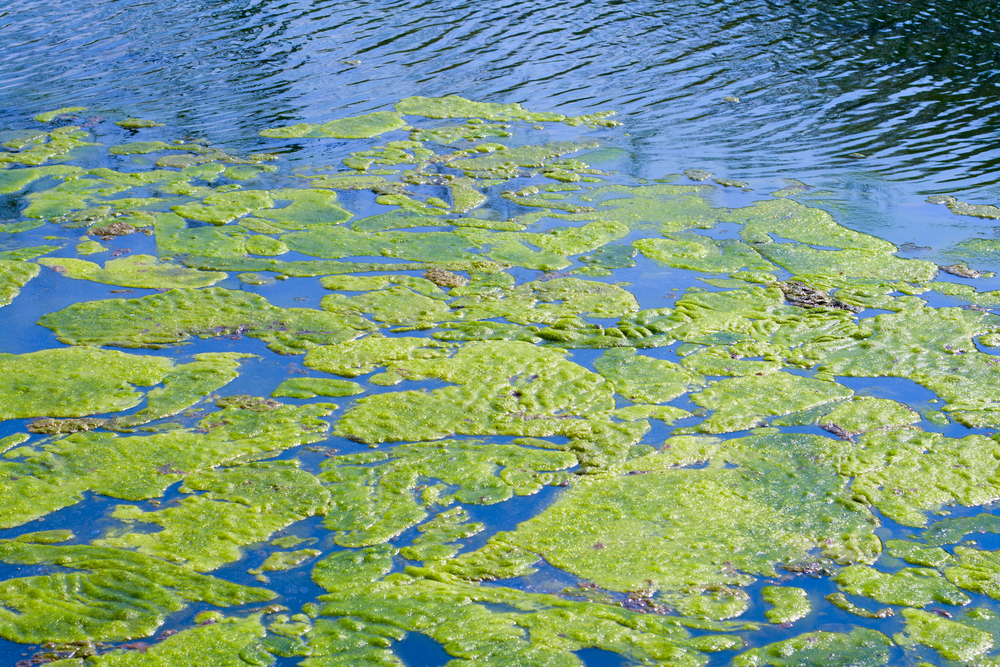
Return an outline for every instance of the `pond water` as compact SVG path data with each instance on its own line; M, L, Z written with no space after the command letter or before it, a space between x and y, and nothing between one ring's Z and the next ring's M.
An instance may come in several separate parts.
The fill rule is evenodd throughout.
M75 6L12 0L0 8L0 326L0 660L3 664L114 665L808 665L1000 664L1000 441L1000 316L1000 210L997 204L997 4L988 2L414 2L107 0Z

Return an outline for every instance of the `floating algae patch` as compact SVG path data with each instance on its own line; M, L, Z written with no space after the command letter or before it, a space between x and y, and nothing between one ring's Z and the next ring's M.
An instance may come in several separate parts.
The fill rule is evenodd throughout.
M246 292L210 288L205 290L178 289L137 299L84 302L42 317L38 323L53 330L60 341L75 345L102 345L159 348L187 340L194 336L204 337L244 335L266 341L271 348L283 354L299 354L312 346L350 340L371 329L373 325L359 317L298 308L284 309L275 307L262 297Z
M852 565L839 572L835 578L842 590L850 594L871 598L885 604L890 604L921 608L934 603L943 603L951 605L966 605L971 602L971 598L942 576L937 570L922 568L904 568L890 575L862 565Z
M390 112L376 112L370 114L332 121L318 125L303 123L285 127L266 129L260 132L261 136L273 138L303 138L301 137L356 139L375 137L390 131L406 127L405 122L401 119L399 114Z
M16 261L5 259L0 259L0 307L10 304L13 299L30 280L38 275L40 269L37 264L21 261Z
M637 354L635 348L623 348L609 351L595 362L595 369L615 386L615 391L634 403L662 403L688 392L691 387L703 384L704 378L691 373L674 363Z
M198 574L155 558L119 549L83 545L61 546L0 541L0 561L13 565L59 566L59 571L48 574L10 579L0 583L0 636L11 641L37 644L49 641L121 641L151 635L164 621L166 616L194 603L202 602L224 607L272 599L276 595L268 590L238 585L219 579Z
M738 240L730 239L718 241L705 236L692 233L679 232L664 235L664 238L642 239L636 241L632 244L644 255L670 267L716 273L730 273L742 270L755 271L776 271L777 267L762 257L750 246Z
M789 623L803 618L809 614L812 608L806 591L800 588L779 586L766 586L761 591L762 598L772 605L772 609L765 611L765 616L773 623Z
M893 637L897 644L905 647L919 645L927 646L938 651L942 657L952 660L967 662L975 659L990 650L994 645L993 637L989 633L958 622L949 620L935 614L916 609L907 608L901 611L906 624L903 633L898 633Z
M177 414L198 402L214 391L218 390L236 378L241 361L254 356L243 353L202 353L194 356L194 361L173 367L162 379L163 386L151 390L146 396L147 403L144 408L129 415L108 420L102 425L109 429L129 429L159 419Z
M151 435L123 437L113 433L94 431L77 433L33 447L22 447L9 451L0 466L0 527L8 528L26 523L55 510L81 502L86 491L121 499L134 501L155 498L183 476L235 461L271 456L276 452L325 439L329 426L322 418L330 414L328 405L284 406L266 412L255 412L237 408L211 413L200 422L197 429L181 429Z
M138 405L143 398L134 386L151 386L163 381L175 364L168 358L133 355L90 348L57 348L19 355L0 354L0 420L41 416L58 417L79 417L92 414L118 411Z
M609 423L607 414L615 408L612 390L603 378L565 359L565 352L549 348L539 348L523 342L499 341L464 345L453 356L424 359L413 358L388 366L387 370L408 379L436 378L451 385L430 391L408 391L379 394L359 399L346 413L336 427L339 434L370 443L415 440L431 440L452 435L519 435L541 437L557 435L587 439L601 433L611 442L610 431L632 428Z
M339 204L335 193L317 190L285 189L269 190L269 196L277 202L290 201L286 206L256 211L255 216L282 230L296 230L309 229L315 226L335 224L349 220L353 215Z
M842 460L839 466L841 473L855 478L852 487L855 495L876 507L885 515L903 525L919 527L928 525L928 514L946 505L955 504L974 507L1000 499L1000 485L996 476L1000 465L1000 445L993 439L974 434L960 439L912 429L885 432L874 432L858 437L858 447Z
M186 496L175 506L153 512L144 512L134 505L119 505L111 516L127 523L153 523L163 528L157 532L128 532L99 539L95 544L125 548L180 564L199 572L211 571L243 557L241 546L267 541L271 534L292 523L324 512L329 501L329 493L313 475L283 463L256 463L186 475L180 491L187 494L204 493Z
M324 463L321 478L331 488L332 506L326 517L327 528L337 531L337 544L350 547L369 546L385 542L427 517L429 508L455 503L494 504L505 501L516 495L531 495L540 491L543 486L562 478L555 473L576 465L576 456L562 452L539 450L513 445L495 445L472 441L446 441L400 445L388 451L335 457ZM425 488L419 492L416 487L422 482Z
M886 635L868 628L856 628L849 633L828 632L824 631L806 633L797 637L747 651L733 659L734 667L877 667L888 664L892 642Z
M218 225L222 225L232 221L252 211L271 208L274 204L268 192L247 190L241 191L211 194L204 198L201 204L188 204L173 206L171 210L182 217Z
M922 420L921 415L902 404L892 400L869 397L856 396L840 405L820 419L821 425L833 425L851 434L855 434L880 429L888 429L916 423Z
M495 121L510 120L519 120L531 122L564 121L567 117L562 114L549 112L530 112L517 103L503 104L472 101L455 95L437 98L425 97L411 97L401 100L395 107L396 111L402 114L441 119L446 118L478 118Z
M571 601L556 596L527 593L508 588L476 586L431 570L432 579L417 574L428 570L411 569L413 575L394 575L381 582L369 583L368 579L379 576L373 562L364 562L364 575L343 578L326 584L331 592L321 598L324 602L310 642L316 654L340 658L331 664L347 664L351 656L383 655L392 640L402 638L406 632L418 632L439 643L454 658L480 664L533 664L582 665L573 652L590 647L616 652L632 660L689 667L704 665L704 652L728 650L744 646L742 638L720 634L693 635L675 618L638 612L611 605ZM699 623L699 629L719 632L728 629L721 624ZM373 597L379 601L374 605L369 602Z
M986 532L1000 534L1000 517L993 514L984 513L974 516L944 519L936 522L921 533L921 537L927 544L937 546L952 544L957 544L967 535L973 533L982 533Z
M201 271L167 262L162 262L153 255L132 255L107 261L103 268L93 262L72 258L42 258L38 260L40 264L47 266L71 278L89 280L118 286L153 289L194 288L210 286L226 278L226 273Z
M714 412L709 418L691 430L709 433L722 433L750 429L764 424L763 419L768 416L778 416L849 398L854 394L851 390L841 385L781 372L760 376L737 377L716 382L703 391L690 397L693 402Z
M842 563L871 563L881 549L874 532L875 520L867 511L849 500L848 480L835 473L834 441L814 435L777 434L746 437L717 444L709 468L682 468L691 439L672 438L661 451L621 463L604 472L581 477L555 504L509 533L500 533L490 541L514 546L539 554L549 563L612 591L653 590L687 594L720 586L745 586L757 576L776 576L776 565L815 562L815 549Z
M632 662L702 667L737 654L733 665L886 665L891 641L882 633L845 623L800 635L727 620L750 612L775 624L828 622L829 603L872 624L906 606L896 662L938 657L997 632L990 606L959 613L974 594L1000 599L998 556L975 547L975 533L997 529L991 515L939 519L956 506L977 507L1000 500L1000 438L923 432L918 412L887 398L854 395L841 377L905 377L938 394L934 424L992 429L999 424L995 358L983 351L1000 341L996 293L936 280L937 265L900 257L894 244L839 225L830 213L782 198L717 209L711 184L631 183L591 166L602 132L574 133L565 126L612 127L604 113L577 118L454 97L404 99L394 111L264 131L275 139L374 137L396 130L404 140L316 142L326 160L282 174L261 154L235 158L200 139L131 142L109 150L120 170L89 166L103 149L78 127L4 134L0 186L30 225L54 224L145 253L154 231L159 258L137 254L100 263L43 256L55 245L0 252L0 303L9 301L44 264L65 275L165 293L82 303L41 318L69 348L0 358L0 403L11 418L37 418L0 442L0 527L15 528L97 494L122 503L91 530L28 533L18 545L98 540L80 547L192 577L211 570L241 581L298 566L274 581L313 580L329 592L297 609L265 607L270 622L206 612L177 624L166 615L210 599L187 593L170 602L128 567L69 568L65 549L6 583L23 600L42 600L35 613L0 600L23 641L119 641L148 636L164 621L181 632L150 645L81 646L71 665L271 664L276 658L308 665L402 664L409 632L437 643L456 663L580 665L588 648L615 652ZM166 348L202 337L215 349L240 350L251 336L304 362L261 360L230 395L217 395L240 374L243 353L123 355L96 345ZM671 290L669 307L642 309L624 278L647 277L655 261L706 286ZM253 291L288 300L323 287L322 310L277 307ZM880 559L881 517L925 532L883 544L894 559ZM232 604L264 602L271 593L205 578L234 589ZM946 266L969 279L968 251L990 251L984 239ZM920 296L940 293L968 307L933 309ZM241 273L242 290L211 288L224 272ZM841 586L824 598L799 573ZM504 517L506 530L463 543L495 527L480 517ZM74 233L77 254L101 248ZM321 397L350 397L342 412ZM703 435L754 429L746 438ZM552 501L531 519L520 512ZM316 258L280 260L293 251Z
M864 324L871 329L871 335L830 353L821 369L832 374L853 377L905 377L925 386L947 402L944 411L952 418L967 426L982 427L1000 423L1000 392L996 379L1000 371L992 356L978 350L972 338L1000 331L1000 318L990 313L954 308L935 309L923 307L866 319Z
M963 546L955 546L954 551L956 562L942 569L948 580L963 589L986 595L994 599L1000 600L1000 554L990 551L982 551Z
M275 398L284 397L303 399L313 398L318 396L331 397L340 397L351 396L363 393L363 388L358 384L350 381L327 378L292 378L282 382L271 395Z

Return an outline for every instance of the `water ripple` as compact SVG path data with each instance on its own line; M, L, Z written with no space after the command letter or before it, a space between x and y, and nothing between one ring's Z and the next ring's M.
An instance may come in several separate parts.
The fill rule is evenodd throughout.
M560 108L576 114L614 107L626 117L634 144L663 169L694 163L747 177L792 173L805 177L862 167L888 179L918 181L923 191L988 190L998 182L1000 48L993 35L1000 13L997 3L969 0L803 2L687 0L665 3L648 0L545 3L538 0L398 0L391 2L316 0L179 0L169 3L117 0L68 5L37 0L8 0L0 13L3 76L0 80L0 123L14 127L39 110L83 103L96 112L150 116L226 142L251 145L262 126L316 120L385 108L404 96L458 94L482 100L518 101L540 109ZM742 98L737 105L722 102L726 95ZM867 156L862 164L847 155L860 152Z

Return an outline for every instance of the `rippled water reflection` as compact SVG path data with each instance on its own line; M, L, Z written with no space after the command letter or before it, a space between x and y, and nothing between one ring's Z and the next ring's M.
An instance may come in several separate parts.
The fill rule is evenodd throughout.
M577 112L616 107L629 125L642 176L696 162L741 177L793 174L800 178L869 171L889 180L914 181L910 189L925 192L974 190L989 201L1000 141L996 86L1000 73L1000 52L994 32L1000 9L995 2L967 0L901 2L649 1L546 2L405 0L393 2L323 2L255 0L178 1L118 0L75 4L9 0L0 11L4 74L0 83L0 122L11 124L40 110L81 102L97 113L127 109L237 144L255 141L259 127L300 120L316 120L384 108L404 96L458 94L489 101L516 101ZM739 96L739 104L723 103L723 96Z

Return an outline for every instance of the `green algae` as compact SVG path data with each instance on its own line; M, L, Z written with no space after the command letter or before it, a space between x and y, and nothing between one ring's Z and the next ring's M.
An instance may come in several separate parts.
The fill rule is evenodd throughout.
M606 473L582 477L550 507L512 531L491 539L539 554L551 564L611 590L624 591L655 588L671 591L690 591L690 587L743 586L753 581L754 575L774 576L777 563L807 562L816 557L809 554L816 547L842 562L871 562L880 549L868 512L850 503L846 480L829 467L816 464L827 457L829 439L800 435L762 435L726 441L711 457L716 464L706 468L676 468L692 461L684 451L698 440L674 438L659 452L618 464ZM698 451L693 460L703 459L707 454ZM722 460L735 464L732 468L721 467ZM633 540L637 533L646 536L641 542ZM814 461L805 469L800 464L804 460Z
M124 640L151 635L164 621L167 614L179 611L189 604L203 602L222 607L272 599L274 592L243 586L195 573L150 557L118 549L83 545L61 546L3 541L0 545L0 560L8 564L60 566L57 572L6 580L0 584L0 598L4 607L0 612L0 637L24 643L41 643L47 641Z
M108 249L99 242L91 240L85 240L75 246L76 254L83 255L89 255L107 251Z
M269 192L270 197L277 201L291 201L287 206L256 211L255 215L282 230L298 230L309 229L318 225L327 225L339 223L350 219L353 215L338 204L336 193L319 190L278 189Z
M89 667L175 667L179 665L210 664L216 667L267 667L275 662L274 658L265 648L263 641L265 630L258 615L243 619L231 618L184 630L153 645L139 650L120 649L89 658L82 664Z
M345 377L355 377L372 372L376 368L395 362L440 357L446 355L447 346L423 338L369 336L359 340L346 342L336 346L323 346L309 351L303 363L308 367Z
M382 582L372 583L356 577L337 585L325 596L321 614L331 617L344 617L335 622L322 617L315 627L324 629L316 648L323 654L357 655L355 647L362 647L362 656L375 649L387 650L392 640L402 638L406 632L418 632L441 644L452 657L487 665L534 664L582 665L573 652L590 647L617 652L630 659L691 667L704 663L701 651L726 650L743 646L741 638L718 635L693 636L673 618L637 612L609 605L571 601L548 595L526 593L507 588L475 586L440 574L434 579L405 575L393 575ZM720 630L718 626L707 624L703 629ZM409 568L415 576L420 570Z
M57 178L77 176L84 171L79 167L64 165L51 165L40 167L30 167L0 172L0 194L10 194L19 192L35 181L50 176Z
M274 307L262 297L253 294L216 288L203 290L178 289L137 299L113 300L79 303L41 318L38 323L53 330L61 341L75 345L103 345L158 348L187 340L193 336L206 337L244 335L265 340L273 350L286 354L298 354L315 345L351 340L370 328L370 324L358 318L299 308L285 309Z
M800 588L775 586L762 587L761 594L763 600L771 604L773 608L766 611L765 616L774 624L790 623L805 617L811 612L812 606L808 598L806 591Z
M901 605L921 608L936 602L954 605L965 605L971 603L971 598L942 576L938 571L924 568L904 568L890 575L862 565L852 565L839 572L835 578L841 589L850 594L871 598L885 604Z
M1000 394L994 394L995 377L1000 370L990 363L991 356L977 350L972 339L977 336L995 332L1000 325L1000 319L992 314L955 308L934 309L921 307L897 313L882 315L864 320L873 334L829 355L822 368L825 372L852 377L906 377L930 389L947 402L944 411L952 418L968 426L984 426L994 422L995 403L1000 400Z
M321 304L322 309L335 314L359 316L369 314L374 321L394 325L412 325L427 324L443 320L452 310L438 299L428 297L401 286L394 286L386 289L367 293L358 296L330 295L323 297Z
M455 435L517 435L539 437L562 435L599 445L608 453L631 445L648 426L644 421L618 425L609 421L608 413L615 408L612 391L603 378L565 359L564 352L512 341L463 345L453 356L424 359L413 358L389 365L388 370L408 379L437 378L451 385L430 391L406 391L373 395L358 400L344 415L336 427L339 434L369 443L434 439Z
M165 124L150 120L135 118L131 118L117 122L114 124L127 129L138 129L156 127L163 127Z
M688 392L692 388L703 384L704 378L691 373L674 363L638 355L633 347L608 351L595 362L595 370L615 386L615 391L634 403L662 403Z
M131 525L107 535L201 570L231 563L290 523L323 511L338 544L356 547L417 535L379 553L378 574L353 577L367 555L345 551L339 570L320 560L313 576L332 592L294 623L277 620L263 645L276 656L305 658L304 664L401 664L390 648L408 632L424 633L457 659L484 664L581 664L573 651L599 647L639 661L701 666L710 651L743 647L740 637L686 636L676 620L733 618L773 597L768 619L783 624L808 611L796 589L771 585L752 597L744 587L785 567L794 572L830 573L833 561L850 566L836 575L870 596L913 606L965 599L959 588L996 597L993 554L889 540L885 549L915 566L886 575L868 567L880 552L872 509L906 525L923 526L949 505L977 506L999 498L996 440L979 435L958 439L910 428L920 417L898 402L850 395L836 377L905 377L939 394L947 415L962 425L991 428L997 423L992 358L976 349L1000 335L997 319L979 310L928 309L916 296L932 289L986 309L996 296L932 280L936 267L896 257L894 245L840 226L826 213L784 198L741 209L712 209L707 186L589 186L600 173L568 155L571 143L511 148L481 142L438 157L420 144L502 139L526 111L515 105L477 105L454 97L444 103L408 102L435 114L467 111L497 122L414 130L411 139L355 153L347 166L372 171L359 177L318 167L308 189L239 191L235 185L206 186L215 179L264 176L262 167L237 162L200 144L126 145L125 153L170 152L163 164L183 171L20 174L8 180L14 192L49 175L63 183L29 196L27 213L68 226L156 223L157 245L193 270L277 272L279 277L324 276L324 311L278 308L246 292L227 310L219 290L178 289L157 301L96 301L86 323L56 312L47 317L68 343L165 346L197 336L258 336L283 353L303 353L311 368L397 389L353 401L336 421L336 435L367 444L408 443L328 458L319 482L293 465L248 463L323 436L328 404L293 424L295 407L256 397L208 397L236 376L239 358L205 357L167 367L144 408L130 415L68 420L39 420L28 430L53 438L5 438L4 511L14 526L95 493L136 501L153 498L184 477L180 503L115 510ZM548 272L579 264L601 277L633 264L638 251L674 267L718 274L711 291L687 290L672 307L642 310L624 285L563 277L527 280L509 265ZM812 633L739 656L747 664L886 664L886 637ZM497 503L550 484L567 485L554 506L474 551L457 555L461 541L482 529L459 504ZM684 430L713 433L773 425L820 425L843 440L761 430L738 440L672 437L659 449L644 440L651 420L695 419L681 408L661 404L694 391L702 422ZM581 579L581 602L472 583L531 575L541 560ZM558 182L503 196L532 212L510 219L482 205L502 178L532 174ZM272 394L302 399L363 394L362 386L345 380L295 377ZM54 159L84 144L83 132L24 136L22 164ZM208 414L196 427L140 436L113 434L182 412L206 398ZM330 189L365 188L396 211L354 221ZM279 471L295 481L239 498L205 480L275 477ZM273 552L252 574L303 562L320 548ZM720 241L692 232L721 222L739 224L741 240ZM612 348L589 369L558 348ZM289 250L335 259L382 257L386 262L269 260ZM938 539L950 544L990 524L944 524ZM309 488L318 500L286 513L283 495ZM638 352L678 342L679 365ZM439 437L516 436L510 445ZM878 618L841 595L834 603L851 613ZM272 660L249 640L245 662ZM858 320L860 308L883 308L894 313ZM610 125L600 114L561 122ZM274 505L287 522L256 519ZM776 282L778 266L802 275ZM399 329L357 340L380 325ZM703 390L704 375L728 377ZM0 256L32 267L32 257Z
M948 580L963 589L986 595L994 599L1000 599L1000 581L998 577L1000 573L1000 556L994 552L978 550L963 546L956 546L953 551L956 561L950 566L943 568L944 573Z
M562 121L566 119L564 115L550 112L536 113L525 110L518 103L506 104L476 102L454 95L437 98L423 97L410 97L402 100L394 107L400 114L420 116L431 118L478 118L495 121L510 120L521 120L530 122L553 121Z
M194 361L176 366L162 378L162 386L151 390L146 396L146 407L134 413L106 421L102 426L109 429L129 429L162 418L175 415L190 407L211 393L223 387L238 376L239 364L245 359L254 355L239 353L202 353L194 355Z
M972 516L939 520L922 532L921 537L928 545L939 546L958 543L967 535L971 533L1000 533L1000 518L992 514L983 513L976 516Z
M205 492L183 498L176 506L153 512L144 512L134 505L119 505L111 516L127 523L156 524L163 528L157 532L128 532L99 539L95 544L128 549L176 563L199 572L210 571L242 558L242 546L265 541L275 532L297 521L324 512L329 501L329 494L311 474L281 463L263 463L213 470L187 475L180 490L184 493Z
M908 526L926 526L929 513L949 504L976 506L988 503L1000 496L1000 488L995 477L1000 446L992 439L975 435L960 439L944 437L940 434L907 429L888 432L874 432L858 437L859 447L840 464L841 473L854 477L853 488L856 497L876 507L889 518Z
M692 395L691 400L700 406L715 411L710 417L692 430L707 433L722 433L749 429L761 425L765 417L783 415L851 397L854 392L841 385L781 372L776 372L761 376L738 377L716 382L703 391ZM774 396L782 396L784 400L779 403L774 402Z
M692 233L679 232L670 234L664 234L663 238L637 240L632 244L644 255L670 267L717 273L730 273L742 270L755 271L776 271L777 267L762 257L750 246L738 240L728 239L717 241L708 237Z
M41 113L35 116L34 120L41 123L49 123L56 119L58 116L75 114L79 112L86 111L87 107L77 106L72 107L65 107Z
M576 465L576 457L567 453L532 449L513 445L483 444L477 441L444 441L397 446L386 452L332 457L323 463L324 473L319 477L331 488L332 508L326 517L327 528L337 531L337 544L350 547L368 546L383 543L426 518L432 505L446 506L453 503L495 504L509 499L515 495L531 495L558 478L552 473ZM419 492L416 487L424 480L439 480L441 484L427 485Z
M282 571L286 571L300 566L306 562L322 554L322 551L315 549L304 549L296 551L275 552L269 555L260 566L249 571L250 574L261 575L266 572ZM260 580L265 581L266 577L257 576Z
M249 237L245 240L244 247L246 253L254 255L271 256L275 256L283 254L289 251L289 248L282 242L269 236L258 235Z
M880 618L886 618L894 616L895 612L892 608L888 607L875 612L869 610L856 604L850 600L842 593L833 593L828 595L824 598L835 606L842 610L860 617L868 619Z
M228 277L225 273L201 271L166 262L161 262L157 257L149 255L132 255L107 261L104 267L92 262L71 258L41 258L38 263L49 267L70 278L87 280L126 287L167 289L178 288L194 288L210 286Z
M216 225L223 225L253 211L272 208L274 203L268 192L248 190L207 195L200 204L188 204L173 206L171 210L182 217L210 223Z
M935 568L952 561L952 555L939 547L928 547L921 544L904 540L887 540L884 545L888 553L911 564Z
M162 381L174 366L171 360L158 357L132 355L89 348L58 348L19 355L0 353L0 419L9 419L41 416L60 417L78 417L98 413L113 412L137 406L143 397L134 386L152 386Z
M401 549L400 554L404 559L421 561L440 560L452 557L463 545L450 543L475 535L486 529L485 524L469 522L469 513L460 506L437 514L432 520L420 526L418 530L421 534L413 540L412 546Z
M894 635L895 642L902 646L924 645L936 650L946 659L968 662L985 653L994 646L993 637L988 633L919 609L905 609L901 612L906 623L904 632Z
M271 395L273 398L284 397L303 399L313 398L317 396L336 397L353 396L364 392L363 388L357 383L341 380L326 378L294 378L283 381Z
M234 409L209 414L195 429L179 429L151 435L125 437L102 431L77 433L32 447L22 447L9 451L0 466L2 474L0 481L3 528L20 525L60 508L79 503L86 490L124 500L145 500L157 497L182 476L228 463L315 442L324 438L329 426L322 418L330 413L328 406L309 405L305 406L284 406L268 412L256 412Z
M41 272L38 265L22 261L17 261L5 259L0 259L0 307L10 304L24 286Z
M922 420L921 415L895 401L870 397L856 396L835 408L820 420L821 424L832 424L852 435L878 429L888 429L916 423Z
M807 633L794 638L751 650L736 657L733 661L734 667L880 667L889 663L891 640L880 632L866 628L855 628L849 633L842 633L821 631Z
M376 112L370 114L332 121L319 125L304 123L284 127L267 129L260 132L260 136L283 139L309 137L325 137L347 139L355 139L375 137L393 130L405 128L406 124L398 114L390 112Z

